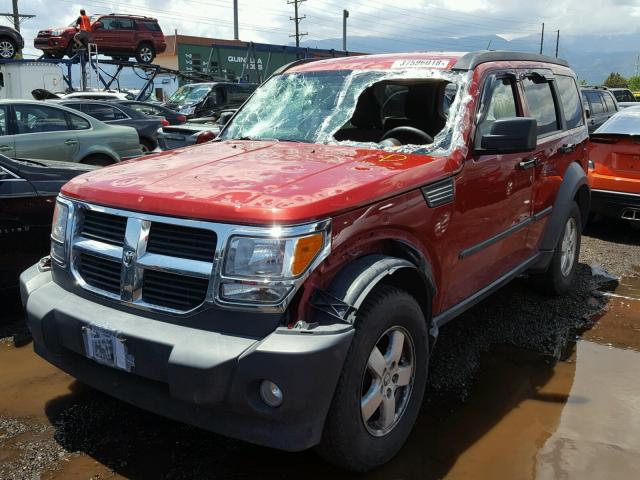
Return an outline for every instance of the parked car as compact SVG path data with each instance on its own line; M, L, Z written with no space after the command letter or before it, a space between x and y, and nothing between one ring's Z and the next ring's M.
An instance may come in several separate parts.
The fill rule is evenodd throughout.
M141 152L137 134L133 128L107 125L91 117L63 106L39 101L17 100L1 100L0 105L0 153L13 158L27 158L37 160L55 160L98 165L105 165L140 156Z
M636 106L640 105L640 104L634 95L632 91L626 88L609 88L608 90L613 94L620 108L626 108L632 106Z
M96 168L92 166L66 162L39 160L16 160L0 155L0 266L0 291L17 286L20 273L49 252L50 244L51 223L56 197L61 186L73 177Z
M14 28L7 26L0 26L0 59L13 59L24 47L24 40L21 34Z
M166 49L166 42L162 31L157 19L141 16L117 14L91 16L92 27L91 41L97 45L99 54L111 56L115 59L127 61L133 56L140 63L152 63L157 53L163 53ZM39 31L34 41L34 47L43 51L46 57L55 58L62 58L65 54L72 58L77 52L77 44L72 40L77 31L73 24L67 27L52 28Z
M159 128L163 126L163 119L156 117L150 117L140 113L124 105L111 102L87 100L68 100L64 99L59 101L59 104L82 112L109 125L120 125L134 128L138 132L140 146L143 153L148 153L156 149L158 145L157 140L157 132Z
M109 91L79 91L77 92L72 92L64 95L60 98L67 100L97 100L101 101L120 100L133 100L133 95L127 92Z
M639 152L640 134L640 106L627 108L619 112L601 126L592 136L589 149L589 179L592 190L592 201L591 212L605 216L626 220L635 225L640 226L640 156Z
M604 87L581 87L582 97L588 119L587 123L588 125L589 133L593 133L598 128L619 110L616 100L612 93Z
M220 130L220 126L215 124L197 124L187 123L182 125L166 126L158 130L158 143L161 150L171 150L197 144L205 143L214 139Z
M242 105L257 88L258 84L245 84L226 82L212 82L210 83L194 83L181 86L169 99L165 106L187 116L188 119L203 117L212 117L216 120L222 110L235 109Z
M350 470L365 471L387 462L402 447L420 411L427 380L430 348L441 327L512 279L528 271L533 286L555 295L571 289L580 252L581 231L589 210L586 147L588 132L574 73L564 60L526 53L486 51L466 54L446 53L387 54L292 63L276 72L236 114L213 142L85 174L63 186L52 231L51 272L30 268L21 277L22 297L37 354L94 388L160 414L254 443L295 451L315 446L327 460Z
M146 102L129 100L121 100L116 103L124 105L141 114L148 116L162 117L171 125L179 125L184 124L187 120L186 116L164 106L163 105Z

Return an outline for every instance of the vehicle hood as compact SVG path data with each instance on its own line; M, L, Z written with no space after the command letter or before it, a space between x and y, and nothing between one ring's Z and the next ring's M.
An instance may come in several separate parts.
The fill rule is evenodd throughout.
M71 32L75 33L76 31L75 27L64 26L60 26L58 27L52 27L45 29L39 31L38 35L46 34L47 35L51 35L53 31L57 31L59 30L64 32L62 33L71 33Z
M64 186L62 192L67 196L97 204L130 210L190 218L249 224L295 223L328 217L344 211L371 203L449 176L457 168L451 157L436 157L425 155L391 153L354 147L283 142L224 141L170 151L142 159L125 162L79 176Z

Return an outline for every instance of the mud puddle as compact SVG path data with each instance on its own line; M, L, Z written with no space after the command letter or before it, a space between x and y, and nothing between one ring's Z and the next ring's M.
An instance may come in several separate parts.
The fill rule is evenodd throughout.
M566 299L546 299L532 295L526 284L517 282L497 293L494 298L472 310L461 323L440 334L433 361L442 373L432 378L430 389L440 394L430 397L407 444L390 464L363 477L375 479L561 479L640 478L640 349L640 267L617 282L602 282L598 290L588 267L582 264L578 292ZM353 478L320 461L313 452L287 453L250 445L169 421L112 399L80 384L37 357L29 345L20 348L0 343L0 478L86 479L125 478L285 478ZM478 355L480 367L470 380L461 361ZM577 340L574 333L582 326L586 328Z

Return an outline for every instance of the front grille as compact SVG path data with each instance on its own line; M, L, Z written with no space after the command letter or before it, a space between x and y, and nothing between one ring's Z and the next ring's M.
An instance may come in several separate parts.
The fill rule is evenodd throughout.
M115 261L106 259L85 253L81 253L76 261L76 267L79 273L87 284L95 288L101 289L113 294L120 295L120 287L121 263Z
M128 218L90 210L85 210L82 217L80 232L82 236L91 239L117 246L122 246L124 242L125 232Z
M153 223L151 227L146 252L188 259L209 262L213 262L216 245L216 235L213 231L175 225L160 223Z
M145 270L143 278L142 299L145 303L156 305L177 310L188 310L196 307L204 301L207 293L208 285L208 280L168 273L150 270Z

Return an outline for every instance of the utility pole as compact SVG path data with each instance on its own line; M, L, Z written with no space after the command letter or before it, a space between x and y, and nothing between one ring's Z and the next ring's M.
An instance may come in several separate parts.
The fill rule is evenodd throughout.
M349 11L345 9L343 11L343 42L342 47L343 51L347 52L347 20L349 16Z
M295 34L288 37L295 37L296 43L296 47L300 47L300 38L304 36L308 35L308 33L299 33L299 25L302 20L306 18L306 15L299 17L299 5L303 3L303 2L307 0L294 0L286 2L290 5L293 4L294 6L294 17L290 17L290 20L295 22Z
M16 30L20 31L20 24L22 19L34 18L36 16L34 15L19 14L18 4L18 0L12 0L13 9L12 13L0 13L0 16L3 16L13 21L14 27Z
M560 30L557 30L556 46L555 55L556 59L558 57L559 47Z
M542 29L540 47L540 54L544 53L543 52L544 36L545 25L546 24L542 23Z
M238 17L238 0L233 0L234 18L234 38L235 40L239 40L239 36Z

